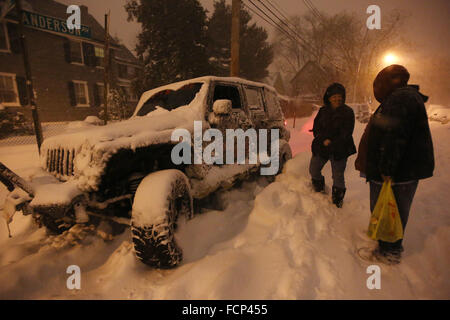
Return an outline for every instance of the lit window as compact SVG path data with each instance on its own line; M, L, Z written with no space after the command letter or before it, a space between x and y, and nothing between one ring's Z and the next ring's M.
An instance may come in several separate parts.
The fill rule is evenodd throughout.
M19 101L18 97L17 86L15 80L15 75L11 74L1 74L0 72L0 103L5 106L15 106L19 105Z
M100 47L95 47L95 55L96 57L100 57L103 58L104 56L104 49Z
M95 52L96 66L102 66L103 68L104 60L104 49L100 47L95 47Z

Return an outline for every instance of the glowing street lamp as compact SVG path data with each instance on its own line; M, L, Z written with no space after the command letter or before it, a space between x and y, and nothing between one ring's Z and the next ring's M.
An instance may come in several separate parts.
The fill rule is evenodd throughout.
M383 59L385 63L389 65L393 64L398 61L398 57L395 55L391 53L389 53L385 55Z

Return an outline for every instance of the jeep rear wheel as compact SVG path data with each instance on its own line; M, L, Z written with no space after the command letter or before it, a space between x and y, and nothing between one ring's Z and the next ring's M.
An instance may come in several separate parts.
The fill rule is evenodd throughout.
M182 251L176 242L174 236L177 229L177 221L180 215L185 214L189 219L193 214L193 202L187 177L180 170L163 170L151 174L144 179L138 187L133 205L131 228L136 257L145 264L153 267L165 269L177 266L182 261Z

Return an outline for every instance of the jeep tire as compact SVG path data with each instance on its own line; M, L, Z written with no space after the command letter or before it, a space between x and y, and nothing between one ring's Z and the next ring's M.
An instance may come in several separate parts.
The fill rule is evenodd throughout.
M177 220L181 214L185 214L188 220L193 214L193 202L188 179L180 170L163 170L155 173L166 175L166 180L169 186L165 195L161 195L165 200L165 207L161 208L163 217L162 222L151 224L144 224L139 221L132 215L131 225L132 237L136 256L145 264L156 268L167 269L175 267L182 261L182 251L176 242L174 235L177 228ZM143 186L139 186L136 193L141 192L161 192L161 187L157 184L160 179L156 179L153 185L151 179ZM135 201L142 201L140 200L135 198ZM151 178L152 173L147 178ZM140 191L142 187L146 189ZM132 207L135 208L135 203Z

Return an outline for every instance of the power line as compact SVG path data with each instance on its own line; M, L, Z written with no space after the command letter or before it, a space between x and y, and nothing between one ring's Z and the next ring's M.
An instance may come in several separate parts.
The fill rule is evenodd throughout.
M295 33L297 37L299 37L302 41L307 42L307 41L303 39L295 29L298 27L291 22L290 21L288 17L287 19L287 15L283 14L284 10L282 10L280 6L275 2L275 5L271 2L268 0L266 0L266 3L272 7L275 10L285 19L285 23L289 28L291 30ZM272 12L279 20L283 22L281 19ZM262 1L260 0L259 0L260 2Z
M291 34L290 38L296 42L298 42L303 49L307 51L314 56L316 55L313 51L313 50L306 40L301 36L293 29L288 25L277 15L260 0L258 0L269 12L281 22L286 25L297 38L297 39L293 38ZM283 28L278 24L271 18L268 15L265 11L255 4L252 0L247 0L249 1L260 11L265 15L272 21L285 31L286 34L286 32L290 34L290 33Z
M285 15L282 11L282 9L278 6L279 5L275 3L275 5L271 2L266 0L267 3L275 10L287 21L290 19L287 18L287 14Z
M278 16L269 8L260 0L258 0L266 9L282 23L288 27L294 34L296 36L302 41L307 44L307 41L302 38L303 37L299 35L296 30L292 29L289 25Z
M262 9L251 0L248 0L249 2L261 12L277 26L279 30L280 30L284 33L292 40L295 42L298 42L302 47L303 48L311 52L312 53L307 47L304 46L306 45L302 43L291 34L286 29L281 26L276 22ZM303 41L306 42L303 39L299 38ZM280 20L277 16L276 17Z
M324 19L321 13L320 12L314 5L310 0L303 0L304 4L308 7L315 17L323 21Z
M300 42L296 39L287 31L277 23L260 8L256 5L254 4L252 0L248 0L251 4L261 12L268 18L273 22L270 22L265 18L246 4L243 1L244 6L248 8L251 11L269 24L275 28L279 28L278 29L292 40L296 42Z
M267 23L273 27L276 28L278 27L263 17L257 12L250 7L246 4L243 1L242 3L243 5L253 13L262 19Z
M290 28L289 29L294 32L297 38L296 38L284 28L276 22L261 8L257 5L251 0L247 0L257 9L267 17L273 23L271 23L243 2L244 6L257 15L272 26L277 28L285 34L292 40L300 45L303 49L307 51L313 56L317 55L313 51L313 50L309 48L310 46L307 41L306 41L296 32ZM271 10L260 1L262 0L257 0L267 9L279 20L283 22L281 18L280 18ZM340 69L336 64L331 61L330 57L327 57L330 59L330 63L338 69Z

